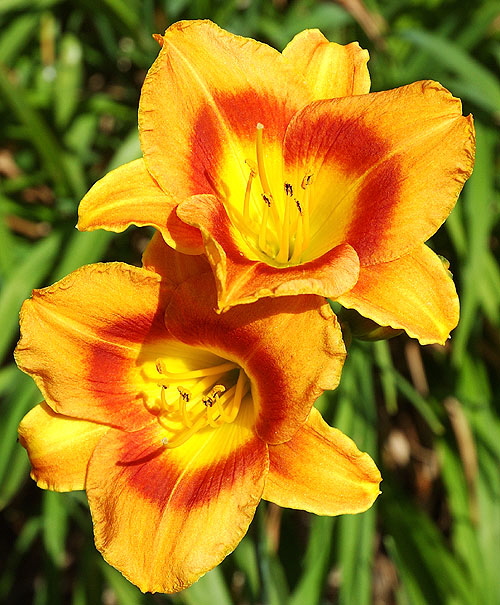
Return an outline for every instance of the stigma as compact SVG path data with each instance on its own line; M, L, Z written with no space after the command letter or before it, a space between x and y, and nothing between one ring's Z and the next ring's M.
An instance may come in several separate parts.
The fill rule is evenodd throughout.
M310 239L311 186L315 177L312 172L306 171L297 183L279 179L269 173L264 146L264 126L259 122L256 126L255 159L246 159L245 163L249 170L243 201L244 235L247 241L266 262L279 266L299 265L307 259L306 254ZM282 183L278 188L277 183Z
M197 432L207 428L216 429L222 425L234 422L238 415L243 399L250 389L249 381L245 373L237 364L228 361L220 364L194 370L181 372L170 371L165 360L158 359L155 365L157 373L156 382L159 388L159 404L156 409L157 420L169 436L162 438L162 444L169 450L183 445Z

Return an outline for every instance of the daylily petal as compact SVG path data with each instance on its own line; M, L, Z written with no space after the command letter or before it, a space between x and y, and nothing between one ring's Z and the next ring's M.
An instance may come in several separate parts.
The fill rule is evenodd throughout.
M185 588L217 564L233 550L246 532L262 493L268 466L267 446L252 431L252 405L243 407L235 423L195 434L186 444L170 450L163 445L161 432L154 426L136 433L125 433L112 429L97 447L89 465L87 492L93 518L96 544L106 560L144 591L172 593Z
M143 253L142 262L143 267L156 273L162 276L168 276L169 283L173 286L177 286L186 280L197 275L212 271L205 255L190 255L178 253L173 248L166 244L161 234L157 230Z
M32 376L43 394L49 406L61 414L133 430L145 425L152 417L144 406L145 382L136 363L147 344L165 337L163 313L166 303L160 301L166 296L165 285L157 274L119 263L91 265L81 268L50 287L33 291L32 298L25 302L21 311L21 339L16 350L16 360L20 368Z
M348 243L356 250L362 265L390 261L408 252L416 243L425 241L433 234L449 214L465 181L473 170L474 134L471 116L463 118L460 102L438 83L427 81L416 83L393 90L312 103L294 116L288 128L284 142L286 170L290 182L299 182L304 174L312 174L310 210L311 245L308 254L315 258L341 243Z
M217 304L212 275L205 274L184 282L174 293L166 313L166 326L173 337L190 346L206 348L225 358L236 361L244 370L251 382L253 400L258 412L256 431L266 443L280 443L290 438L306 418L313 403L323 390L335 388L339 382L345 351L338 323L329 306L319 297L307 295L262 300L250 305L237 306L218 316L210 309Z
M79 217L78 228L83 231L103 229L122 233L130 224L141 226L151 225L160 230L165 240L174 248L187 254L200 254L203 250L200 232L177 219L175 211L178 201L162 190L148 172L143 159L137 159L110 172L95 184L85 196L79 206Z
M159 40L162 46L160 54L147 75L142 90L139 111L139 124L141 144L147 168L163 189L182 199L194 194L224 192L225 184L221 179L222 159L226 170L246 182L249 174L243 173L244 162L254 148L256 124L265 120L269 138L281 140L287 124L294 113L311 100L311 93L282 55L267 45L226 32L209 21L182 21L171 26Z
M31 465L31 476L41 488L62 492L76 490L84 490L88 463L92 453L102 436L109 430L107 426L71 418L57 414L43 401L31 410L22 420L18 429L20 442L27 449Z
M441 259L432 251L426 245L422 244L408 254L394 261L362 267L358 282L352 290L338 298L338 302L348 308L354 308L362 315L371 319L380 325L404 330L412 337L416 338L423 344L437 343L444 344L449 336L450 331L457 325L459 316L459 303L454 284Z
M353 287L357 280L359 272L359 261L356 253L350 245L338 245L314 261L295 266L277 268L256 259L232 225L223 205L213 196L196 196L182 203L177 210L179 217L186 222L199 228L203 236L206 254L213 268L218 290L218 308L222 311L243 303L251 303L263 297L271 297L288 296L296 294L314 294L325 297L336 298Z
M327 40L319 30L313 30L305 30L296 35L283 51L283 55L302 75L306 81L316 100L364 94L368 93L370 89L370 78L367 66L369 55L368 51L360 48L357 41L344 46Z
M368 454L360 452L352 440L336 429L330 427L326 424L317 410L313 408L307 422L299 430L290 441L279 445L269 446L270 467L262 497L284 507L301 509L321 515L331 515L348 514L363 512L371 506L379 493L380 473Z

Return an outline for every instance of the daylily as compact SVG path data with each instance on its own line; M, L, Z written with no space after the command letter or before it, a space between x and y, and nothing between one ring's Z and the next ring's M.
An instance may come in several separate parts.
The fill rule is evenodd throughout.
M214 310L216 293L213 275L204 256L188 256L175 252L157 236L147 250L142 269L118 263L85 266L49 288L35 290L21 311L21 339L16 352L18 366L33 377L46 399L22 420L18 434L31 459L32 475L40 487L60 491L86 489L93 520L96 544L106 560L144 591L176 592L191 584L234 549L246 531L261 498L286 506L326 515L361 512L370 506L379 493L380 474L369 456L360 452L349 438L326 424L312 404L320 393L337 385L346 352L335 316L320 297L308 295L263 300L218 314Z
M461 103L437 82L425 81L384 92L369 93L368 54L355 43L343 46L328 42L318 30L306 30L295 37L281 53L264 44L228 33L207 20L176 23L157 39L162 48L143 85L139 110L139 128L143 157L108 174L94 186L81 203L79 228L122 230L131 224L156 226L168 244L186 254L206 253L216 278L219 311L261 298L310 293L331 298L384 326L403 329L423 343L444 342L458 320L458 302L454 285L438 257L424 243L447 218L473 165L474 139L472 116L462 117Z

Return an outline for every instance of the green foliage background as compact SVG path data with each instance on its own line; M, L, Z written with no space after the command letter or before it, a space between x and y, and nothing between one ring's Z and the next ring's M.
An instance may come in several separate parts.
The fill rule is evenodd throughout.
M498 126L500 122L500 6L497 0L390 0L384 1L254 0L0 0L0 350L0 602L26 605L147 604L226 605L233 604L310 605L321 604L500 605L500 271L497 263L499 243ZM30 378L18 372L12 360L20 304L34 288L50 284L81 265L104 259L137 263L149 234L134 228L119 236L103 232L79 233L74 229L78 202L90 186L109 169L139 156L136 115L141 83L159 48L150 36L180 18L210 18L231 31L268 42L279 49L303 28L319 27L329 39L343 43L357 39L371 53L372 90L388 89L420 79L438 79L464 101L464 113L474 113L477 131L476 169L450 219L432 241L434 249L450 259L462 302L462 319L447 347L421 347L403 335L389 342L353 343L339 390L317 401L328 422L341 428L378 461L384 478L382 495L370 512L357 516L322 518L261 503L247 537L221 566L178 596L144 595L104 562L93 546L91 524L84 493L60 494L40 491L29 478L28 457L15 439L18 421L41 398Z

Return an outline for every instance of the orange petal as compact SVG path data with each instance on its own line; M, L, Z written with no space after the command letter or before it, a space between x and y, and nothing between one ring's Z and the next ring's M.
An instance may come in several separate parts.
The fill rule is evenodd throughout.
M268 465L267 446L251 431L252 418L250 409L242 410L235 423L197 433L185 444L169 450L162 444L161 430L156 426L133 434L111 430L97 447L89 465L87 491L94 524L96 546L107 560L143 591L171 593L182 590L218 564L235 548L247 530L261 496Z
M142 262L144 268L164 276L168 275L168 279L172 286L176 286L188 279L197 275L211 271L209 263L204 255L188 255L177 252L173 248L166 244L161 234L157 230L143 253Z
M321 515L331 515L348 514L363 512L371 506L379 493L380 474L372 459L368 455L359 451L353 441L338 430L330 427L324 422L319 412L313 408L307 422L294 436L290 441L279 445L269 446L270 467L263 494L263 498L284 507L301 509Z
M346 241L357 251L362 265L390 261L410 251L417 243L427 240L439 227L451 211L462 187L472 170L474 153L474 134L471 116L463 118L460 101L435 82L419 82L393 90L312 103L293 117L285 137L285 161L291 183L300 180L302 174L312 173L310 221L311 249L308 253L316 257Z
M85 484L88 464L91 455L101 437L108 431L109 427L56 414L46 403L42 403L34 408L24 417L19 426L19 437L21 445L27 449L31 464L31 476L37 483L39 487L60 492L85 489Z
M249 175L241 173L244 162L254 148L256 124L264 121L269 137L281 140L287 124L294 113L312 99L306 85L279 52L262 43L226 32L209 21L182 21L171 26L163 36L160 54L147 75L142 90L139 111L139 125L142 150L148 169L163 189L182 199L194 194L224 192L224 184L221 180L222 165L230 172L238 173L245 183Z
M25 301L21 311L21 338L16 351L16 360L20 368L32 376L51 407L61 414L133 430L145 425L151 419L140 393L145 389L145 381L136 362L148 343L166 338L163 319L166 293L159 276L145 270L117 263L91 265L81 268L54 285L44 289L34 291L31 299Z
M373 320L380 325L405 330L411 337L416 338L423 344L437 343L444 344L449 336L450 331L457 325L459 316L459 303L454 284L440 258L423 243L410 253L394 261L361 267L359 281L352 290L337 299L344 307L356 309L360 314Z
M357 41L344 46L327 40L319 30L305 30L295 36L283 51L283 55L297 71L301 73L313 94L314 100L328 99L369 93L370 88L370 78L367 66L369 55L368 51L360 48Z
M213 268L217 283L218 293L218 306L221 311L239 304L253 302L264 297L275 297L302 294L314 294L325 297L336 298L353 287L358 278L359 264L357 253L348 245L339 245L315 260L298 266L282 267L274 267L256 259L250 252L246 251L241 237L232 226L223 205L213 196L198 196L184 202L178 207L178 214L181 219L199 228L202 233L205 245L205 252Z
M203 249L199 231L178 220L175 210L178 202L170 195L162 190L148 172L143 159L137 159L110 172L93 186L80 203L78 228L83 231L102 229L118 232L122 232L132 224L140 226L152 225L158 229L169 244L180 251L191 254L201 253Z
M215 289L212 274L205 274L187 281L176 289L166 313L166 327L173 337L188 345L212 351L222 357L236 362L243 368L251 382L252 394L258 413L256 430L266 443L279 443L288 440L305 420L314 401L326 389L334 389L338 384L345 355L342 335L335 317L322 298L310 295L293 296L281 298L266 298L249 305L239 305L221 314L214 313L213 308L216 304Z

